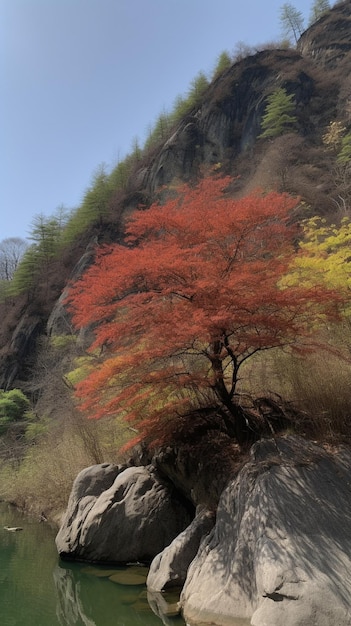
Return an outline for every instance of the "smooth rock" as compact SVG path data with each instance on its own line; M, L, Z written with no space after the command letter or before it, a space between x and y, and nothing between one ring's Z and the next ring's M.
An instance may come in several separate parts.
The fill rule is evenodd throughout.
M91 467L79 475L75 481L65 517L56 539L56 546L61 557L103 563L149 562L171 542L191 522L192 514L175 492L157 474L153 466L123 468L105 465Z
M182 587L185 581L190 563L194 558L198 550L201 541L210 531L213 527L215 522L215 518L214 514L206 509L201 509L199 511L189 526L181 533L159 554L152 561L147 579L147 586L149 591L162 591L171 587Z
M252 626L351 626L351 452L348 448L330 455L320 447L297 437L289 437L275 441L264 441L253 446L250 460L235 479L229 483L220 500L215 528L202 543L197 555L190 565L181 600L184 616L188 624L199 623L225 625L238 618L250 618Z

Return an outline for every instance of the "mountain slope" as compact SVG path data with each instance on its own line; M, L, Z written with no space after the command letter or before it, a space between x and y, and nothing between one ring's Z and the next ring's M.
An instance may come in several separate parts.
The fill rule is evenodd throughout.
M125 189L116 191L109 203L109 216L100 223L93 224L56 259L48 273L39 276L32 292L0 303L2 322L0 334L0 388L33 387L38 353L46 331L48 319L60 320L60 306L55 305L77 263L95 238L101 243L119 240L123 235L123 216L136 209L140 202L147 204L154 199L162 186L174 186L180 180L194 180L213 167L219 172L236 177L235 193L242 195L256 187L273 188L299 195L310 208L310 213L334 214L338 206L347 206L351 196L351 187L337 163L336 154L323 144L323 138L331 121L338 121L345 129L350 125L351 61L351 2L344 2L333 8L302 35L296 50L266 50L243 59L226 70L209 85L198 105L173 127L167 139L145 152L134 166ZM297 123L296 132L271 140L260 139L261 123L268 97L278 87L282 87L295 98Z

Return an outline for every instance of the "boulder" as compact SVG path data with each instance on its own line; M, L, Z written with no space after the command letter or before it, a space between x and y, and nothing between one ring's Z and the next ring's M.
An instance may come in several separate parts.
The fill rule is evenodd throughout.
M121 563L141 561L149 562L160 552L181 532L188 526L193 516L192 513L171 487L158 476L153 466L141 467L130 467L102 464L84 470L78 476L73 486L66 513L56 539L56 545L59 553L62 558L104 563Z
M253 446L250 459L235 479L228 484L220 499L215 527L203 542L190 566L180 600L184 616L188 624L198 623L224 625L238 618L251 620L252 626L308 626L351 626L351 452L346 448L327 453L322 447L291 436L282 439L261 441Z
M147 579L147 586L149 591L161 591L173 587L182 587L185 581L190 563L196 555L201 541L210 531L214 527L215 518L213 512L209 511L205 508L200 509L191 524L181 533L159 554L152 561Z

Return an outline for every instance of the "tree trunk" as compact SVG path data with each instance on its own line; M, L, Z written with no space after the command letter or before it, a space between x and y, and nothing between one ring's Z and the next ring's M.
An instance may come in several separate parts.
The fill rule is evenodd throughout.
M219 341L215 346L215 354L211 360L214 377L214 383L213 387L216 395L220 402L226 409L222 413L223 420L228 433L232 437L236 439L240 446L254 439L254 431L250 426L249 422L244 410L239 405L235 403L225 384L222 360L219 355L221 346Z

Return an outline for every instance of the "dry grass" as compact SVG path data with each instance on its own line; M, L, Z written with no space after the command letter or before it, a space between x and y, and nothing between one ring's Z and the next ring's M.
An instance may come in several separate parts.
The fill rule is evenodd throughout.
M339 440L350 440L351 434L351 390L350 386L351 376L351 364L330 355L319 354L304 360L293 359L288 370L289 380L292 390L292 396L295 404L307 417L310 428L316 438L330 441Z
M52 424L47 433L39 438L28 449L25 457L20 461L4 462L0 467L0 499L12 502L30 514L39 515L42 511L51 520L58 524L62 513L66 507L72 484L77 475L83 468L97 463L108 462L118 462L117 450L125 441L128 434L125 428L113 421L106 420L98 423L86 420L81 422L70 422L67 419L66 423Z
M286 401L291 402L301 416L296 425L296 430L316 439L326 441L351 441L351 358L348 354L348 345L350 338L350 329L343 327L342 347L339 338L335 336L335 344L340 346L340 356L322 349L315 353L302 357L275 351L259 353L257 358L253 358L242 373L243 377L240 384L240 391L253 397L269 395L281 397Z

